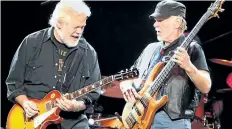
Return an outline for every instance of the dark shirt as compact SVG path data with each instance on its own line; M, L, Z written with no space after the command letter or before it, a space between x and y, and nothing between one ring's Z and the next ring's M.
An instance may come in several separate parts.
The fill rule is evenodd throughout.
M64 60L66 60L68 54L71 49L72 48L68 48L65 44L61 43L55 38L54 33L51 33L51 39L56 47L58 51L59 56L58 63L58 68L57 79L60 80L62 80L62 75L64 70L63 69L64 64ZM60 82L62 81L58 81Z
M184 70L182 69L177 65L173 67L173 69L169 72L171 73L169 77L166 80L159 91L159 95L158 98L159 98L163 95L168 95L169 99L166 105L166 110L171 118L181 118L186 109L190 106L192 101L196 101L198 100L194 100L195 93L198 90L194 85ZM136 67L139 71L140 75L138 76L143 79L150 74L149 66L153 67L154 66L160 61L159 58L162 57L161 61L164 61L164 59L170 59L177 47L181 45L185 38L183 34L181 36L168 46L163 48L164 44L163 42L158 42L149 44L143 51L132 67ZM190 57L190 59L194 66L199 70L204 70L209 71L206 61L204 53L201 47L196 41L192 41L190 44L189 49L187 50ZM138 90L141 89L141 82L139 82L135 84L135 86ZM155 62L155 64L151 63ZM160 51L162 50L163 52ZM163 53L162 55L160 54ZM156 60L158 61L153 61Z
M184 39L185 38L184 35L180 35L182 36L180 37L174 41L169 46L165 47L163 42L157 42L148 44L147 46L142 52L132 67L136 67L139 71L139 78L146 78L149 74L149 68L155 66L156 64L157 63L162 60L163 56L166 55L167 57L167 55L171 56L178 46L180 46L180 45ZM190 55L190 59L194 66L200 70L204 70L209 71L207 63L205 57L204 53L200 45L194 41L193 42L195 43L190 44L190 46L192 45L193 48L190 54L188 50L188 52ZM141 82L137 83L139 84L135 84L136 87L139 88ZM154 59L158 61L155 61L155 64L152 64ZM161 49L164 53L161 55L160 55L161 53Z
M100 70L98 62L97 55L93 47L82 37L80 41L76 47L72 48L65 48L64 46L60 47L52 37L54 37L53 28L48 28L38 31L26 36L18 48L16 52L12 61L10 69L9 74L6 80L6 83L8 90L7 96L10 101L15 102L14 98L20 95L25 95L30 98L38 99L42 99L46 94L52 90L59 90L60 92L60 87L56 87L58 82L62 82L65 74L69 68L74 58L75 53L78 52L83 55L83 57L79 56L80 60L80 64L77 70L75 77L70 86L67 92L72 92L84 87L97 81L100 79ZM99 95L100 95L98 91L96 91L85 95L78 99L83 100L87 105L98 99ZM59 56L63 54L62 53L60 48L64 48L65 57ZM41 48L37 51L36 51L39 46Z

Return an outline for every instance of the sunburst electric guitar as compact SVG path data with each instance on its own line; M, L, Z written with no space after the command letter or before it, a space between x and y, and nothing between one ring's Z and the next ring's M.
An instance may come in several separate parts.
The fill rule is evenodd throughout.
M92 84L74 92L63 95L58 91L54 90L48 93L44 98L40 100L34 99L28 99L36 103L38 107L40 112L35 116L32 118L27 118L23 109L19 104L15 104L11 109L8 115L6 127L8 128L6 129L45 129L48 125L52 124L56 124L61 123L62 119L59 115L59 114L61 110L57 107L55 107L55 101L56 99L62 97L60 96L64 96L68 99L74 99L79 97L85 94L100 88L104 88L105 89L108 87L113 86L114 82L118 82L124 80L130 79L137 78L139 74L137 69L130 69L132 70L128 70L122 71L117 74L109 76Z
M145 81L144 86L139 93L142 97L138 100L134 103L136 104L126 103L126 104L123 110L122 117L123 129L149 129L151 126L156 111L166 104L168 100L168 96L167 95L163 96L162 97L161 99L157 100L157 94L162 85L169 75L171 70L176 64L173 60L169 60L166 64L163 62L158 63L153 69L149 75L147 80ZM187 49L192 40L196 34L207 20L213 17L214 17L218 16L217 12L222 12L221 6L223 2L222 0L218 0L211 4L207 11L201 18L193 29L185 39L181 45L179 46L185 49Z

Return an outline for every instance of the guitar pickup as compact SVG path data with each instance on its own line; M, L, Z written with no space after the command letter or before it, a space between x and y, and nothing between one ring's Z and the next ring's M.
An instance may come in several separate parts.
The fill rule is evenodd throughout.
M137 106L135 106L135 110L138 115L141 116L141 113Z

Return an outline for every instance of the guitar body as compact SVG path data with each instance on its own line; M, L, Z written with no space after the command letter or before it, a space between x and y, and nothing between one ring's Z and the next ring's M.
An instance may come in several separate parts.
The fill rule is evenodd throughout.
M19 104L15 104L11 109L8 115L7 121L6 125L7 129L44 129L49 125L54 123L55 124L61 123L62 119L59 115L59 114L61 110L58 108L53 108L53 110L49 110L48 112L48 103L49 103L60 97L61 97L61 93L59 91L55 90L54 90L50 92L41 100L33 99L28 99L36 103L39 109L39 113L34 117L31 119L30 119L27 117L26 116L24 110ZM38 120L40 119L44 119L42 121ZM37 122L38 124L35 123ZM38 126L33 126L36 125Z
M148 104L146 108L145 109L143 105L140 101L136 101L135 106L138 108L136 109L132 107L134 106L130 103L126 103L126 104L123 110L122 117L123 124L125 129L149 129L152 123L154 116L154 115L158 109L160 109L168 100L168 96L163 96L160 100L156 100L157 94L156 92L153 97L148 94L148 90L151 84L156 77L159 73L162 68L163 68L164 64L162 63L158 63L153 69L150 74L144 85L144 86L139 93L142 96L146 98ZM131 115L133 116L136 122L136 124L131 128L130 121L128 124L128 116L132 116ZM138 112L135 110L139 110L140 113L136 113Z
M52 124L56 124L61 123L62 119L59 115L61 109L60 109L54 105L55 101L57 98L61 98L61 96L65 97L70 100L80 97L95 90L99 88L106 88L112 85L107 85L116 81L121 81L123 80L137 78L139 74L137 69L132 69L130 70L122 71L119 73L105 78L85 87L75 91L71 93L67 93L63 96L59 91L55 90L52 91L47 94L44 98L40 100L36 99L28 99L30 100L34 102L35 102L39 109L39 113L35 116L34 117L29 119L25 114L24 110L19 104L15 104L9 112L6 125L7 129L45 129L48 125Z
M122 121L124 128L129 129L149 129L151 126L154 116L158 109L165 105L168 100L168 96L162 96L161 99L157 100L158 91L162 86L162 85L166 80L173 67L175 66L176 62L171 59L175 58L172 56L165 66L162 62L158 63L152 70L149 74L149 75L144 85L144 86L139 93L142 97L138 100L132 105L131 103L126 103L122 115ZM212 17L218 17L218 12L223 12L224 9L221 8L222 4L224 0L216 0L210 7L207 11L201 18L193 29L188 35L183 42L179 47L183 48L183 49L187 50L191 42L205 22Z

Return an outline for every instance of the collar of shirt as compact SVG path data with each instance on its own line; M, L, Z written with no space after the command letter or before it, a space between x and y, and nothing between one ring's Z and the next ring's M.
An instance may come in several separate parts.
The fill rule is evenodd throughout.
M164 52L165 51L173 50L174 47L175 49L177 45L178 46L183 42L185 38L184 34L183 33L180 37L175 40L169 45L165 47L164 47L163 48ZM162 45L164 46L164 41L163 43L162 41Z

